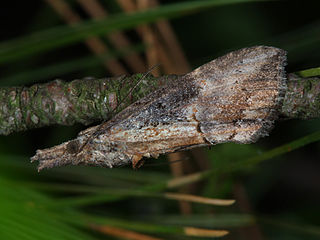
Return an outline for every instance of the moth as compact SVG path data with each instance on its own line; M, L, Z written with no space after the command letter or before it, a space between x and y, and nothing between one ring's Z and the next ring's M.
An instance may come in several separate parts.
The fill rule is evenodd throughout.
M32 160L39 162L38 170L66 165L89 165L107 167L114 167L132 163L133 167L139 167L145 158L153 157L157 158L160 154L164 154L196 147L212 145L226 142L251 143L268 134L278 116L286 89L286 76L284 67L286 63L286 51L277 48L265 46L255 46L234 51L216 59L202 66L187 74L180 76L174 81L169 82L152 93L132 104L107 122L87 129L79 133L77 138L48 149L38 150Z

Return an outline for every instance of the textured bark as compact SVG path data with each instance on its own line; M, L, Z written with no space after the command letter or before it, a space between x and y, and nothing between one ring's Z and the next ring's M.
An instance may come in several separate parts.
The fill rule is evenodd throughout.
M307 119L320 117L320 82L318 77L303 78L295 74L286 75L284 70L286 54L283 50L271 47L260 46L236 51L214 60L183 76L170 75L157 78L143 74L106 79L90 79L76 80L68 83L58 80L42 85L35 85L29 88L21 87L0 88L0 134L4 134L54 124L70 125L76 122L88 124L95 121L108 119L109 115L121 112L109 121L81 132L77 138L52 148L38 151L32 159L40 162L39 169L70 164L76 165L81 164L112 167L130 163L137 167L143 157L156 157L160 154L168 153L199 146L209 145L226 142L251 143L268 134L274 123L279 117L286 119L296 118ZM136 100L135 104L129 105Z
M288 74L287 89L281 111L281 117L288 119L311 119L320 117L320 77L316 77L304 78L298 75L294 74Z
M70 82L65 82L61 80L57 80L44 84L37 84L30 87L6 87L0 88L0 135L6 135L15 132L57 124L62 125L72 125L77 122L86 125L96 121L106 120L132 103L140 98L153 91L161 83L165 83L176 78L174 75L169 75L158 78L144 74L134 74L136 75L101 79L87 78ZM128 92L134 87L134 91L127 97Z

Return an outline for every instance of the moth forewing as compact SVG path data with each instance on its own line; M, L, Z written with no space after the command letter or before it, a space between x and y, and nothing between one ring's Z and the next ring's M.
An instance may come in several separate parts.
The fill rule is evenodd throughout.
M200 123L200 128L209 142L216 143L226 142L230 141L242 143L247 143L255 141L260 137L266 135L272 126L277 117L283 98L286 88L286 81L284 67L286 60L286 52L280 49L272 47L259 46L255 47L242 49L228 54L209 63L202 66L189 74L191 78L196 79L197 83L201 86L201 91L197 108L196 118Z
M214 60L162 87L131 105L107 122L83 132L77 137L77 143L87 143L77 155L70 153L70 149L74 152L74 144L68 147L68 142L44 151L38 151L32 160L40 160L39 169L49 167L68 164L82 164L112 167L132 162L134 166L138 166L142 157L149 157L194 147L225 142L249 143L255 141L268 133L277 117L286 88L285 70L286 54L283 50L273 47L257 46L236 51ZM95 131L99 128L99 133L88 141L91 133Z

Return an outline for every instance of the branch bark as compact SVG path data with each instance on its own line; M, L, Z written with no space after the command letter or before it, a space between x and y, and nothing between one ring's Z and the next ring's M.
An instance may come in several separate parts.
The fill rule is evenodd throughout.
M94 122L103 121L108 119L128 106L139 99L155 90L159 85L176 80L178 76L174 75L165 75L160 77L156 77L149 75L142 81L127 99L123 99L131 88L135 86L144 74L135 74L133 75L99 79L91 78L87 78L66 82L58 80L43 84L36 84L30 87L4 87L0 88L0 135L7 135L14 132L21 131L53 125L65 125L69 126L78 123L88 125ZM320 117L320 77L316 77L304 78L292 73L287 75L287 88L280 114L283 119L310 119ZM121 102L121 106L117 105Z
M72 125L76 123L80 123L86 125L99 121L106 120L140 98L155 90L159 85L164 84L168 81L172 81L178 76L172 75L168 75L156 78L151 75L135 74L134 75L100 79L88 78L66 82L58 80L43 84L36 84L30 87L4 87L0 88L0 135L6 135L15 132L52 125ZM127 93L135 87L130 96L126 97Z
M320 117L320 77L314 77L304 78L296 74L288 74L287 79L287 88L282 106L280 113L282 118L289 119L302 119L306 120Z
M109 121L81 132L75 139L45 150L38 150L32 161L39 161L39 169L71 164L76 165L81 164L111 167L131 163L136 167L140 165L142 157L156 157L160 154L168 153L200 146L204 146L226 142L249 143L257 141L261 137L266 136L273 126L275 120L297 118L307 119L319 117L320 91L319 77L303 78L296 74L285 75L284 67L286 60L286 54L283 50L271 47L259 46L233 52L210 62L185 75L180 76L169 75L158 78L141 74L108 79L92 79L78 80L68 83L56 81L42 85L35 85L29 88L0 88L2 102L1 111L1 134L54 124L70 125L76 122L87 124L100 119L106 119L108 114L122 111ZM130 106L128 91L132 101L140 99ZM159 82L165 84L152 92ZM140 97L149 93L145 98Z

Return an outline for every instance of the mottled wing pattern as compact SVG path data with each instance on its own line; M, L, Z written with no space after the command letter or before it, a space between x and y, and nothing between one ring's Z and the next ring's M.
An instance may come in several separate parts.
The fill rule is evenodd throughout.
M262 46L257 46L232 52L209 63L204 65L187 75L187 77L194 79L201 88L197 105L196 119L200 122L200 128L205 137L210 143L232 142L247 143L254 142L260 137L267 135L274 122L278 115L277 112L283 99L286 88L286 81L284 68L286 61L286 51L277 48Z
M137 103L132 115L128 118L124 119L111 129L109 140L120 144L125 142L125 147L119 150L128 154L148 157L157 155L161 153L167 153L205 143L213 144L232 141L242 143L252 142L267 134L277 116L277 110L280 106L285 90L284 64L286 59L284 51L276 48L263 46L243 49L226 55L211 62L182 77L175 82L159 90Z
M118 119L118 123L109 129L108 140L118 145L117 150L128 154L138 161L142 157L156 157L162 153L173 152L188 147L205 143L202 135L198 130L199 123L194 119L192 115L184 113L186 108L193 105L198 96L200 88L194 85L192 81L187 79L182 76L175 81L159 89L153 93L137 102L128 108L123 114L127 116L126 111L131 113L129 118ZM100 136L96 139L104 139L104 136Z
M277 117L286 88L286 83L284 67L286 59L285 51L272 47L258 46L243 49L228 54L202 66L190 73L179 77L128 107L108 122L81 132L76 139L49 149L39 150L32 160L40 160L39 169L61 165L71 164L76 165L81 164L112 167L132 162L136 167L142 157L156 157L160 154L198 146L227 142L250 143L267 134ZM97 136L87 141L99 128ZM81 151L77 153L78 146L84 146Z

